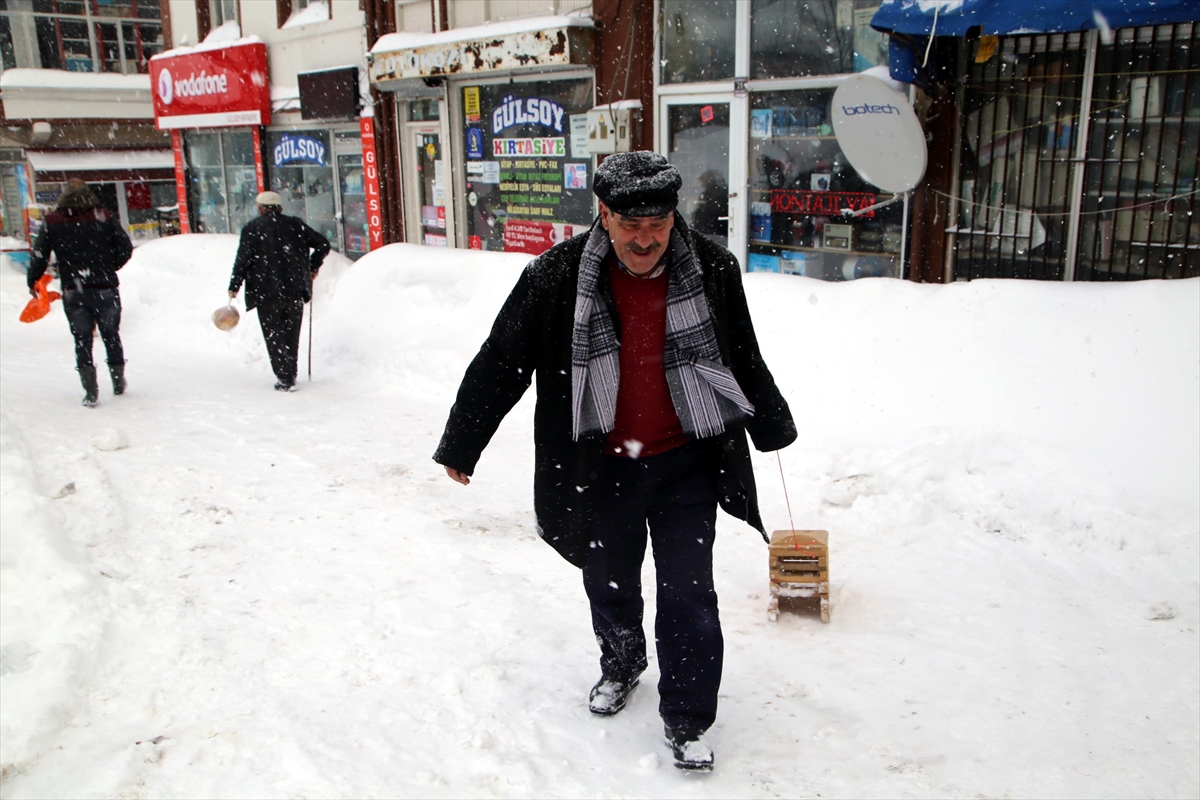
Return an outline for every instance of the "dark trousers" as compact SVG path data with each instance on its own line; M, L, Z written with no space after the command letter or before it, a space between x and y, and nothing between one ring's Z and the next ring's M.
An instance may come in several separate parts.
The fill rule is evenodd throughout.
M274 374L279 382L290 386L295 383L298 369L298 351L305 304L301 299L289 300L284 299L258 305L258 316Z
M94 368L92 352L94 330L98 329L105 346L108 364L124 364L123 346L118 333L122 309L118 289L67 289L63 294L63 306L75 344L75 351L77 368Z
M593 626L601 651L600 665L604 675L629 680L647 667L641 586L641 571L649 528L657 585L655 636L660 669L660 712L666 726L699 734L708 729L715 720L722 668L723 646L712 567L717 499L714 468L703 456L702 446L694 442L664 453L638 460L607 456L596 505L599 510L591 551L583 569L584 586L591 604Z

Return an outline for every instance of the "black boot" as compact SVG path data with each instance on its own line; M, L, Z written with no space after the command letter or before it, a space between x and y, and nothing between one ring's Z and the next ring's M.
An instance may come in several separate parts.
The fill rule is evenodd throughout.
M665 730L665 741L672 753L674 760L674 765L681 770L705 772L713 771L714 757L711 748L704 742L702 733L681 729L673 729L668 726Z
M627 703L630 696L639 683L639 678L635 676L629 679L622 679L602 676L592 689L589 696L589 709L591 713L603 716L615 715L623 709Z
M123 394L126 388L125 373L125 362L118 363L109 363L108 367L111 377L114 395L118 396Z
M83 366L77 367L80 377L81 383L85 391L85 396L82 401L82 405L86 407L93 407L97 405L98 393L97 371L94 365L92 366Z

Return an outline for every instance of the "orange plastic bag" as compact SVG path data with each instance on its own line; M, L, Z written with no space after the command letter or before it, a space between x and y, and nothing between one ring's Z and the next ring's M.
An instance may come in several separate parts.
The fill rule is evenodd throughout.
M36 296L29 301L20 315L20 322L30 323L39 320L49 313L53 301L62 297L59 292L48 290L48 286L53 278L48 274L44 274L35 284L34 289Z

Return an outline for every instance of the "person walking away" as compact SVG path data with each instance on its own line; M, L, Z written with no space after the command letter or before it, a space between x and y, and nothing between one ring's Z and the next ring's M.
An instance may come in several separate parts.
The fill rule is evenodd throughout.
M785 447L797 437L790 411L760 353L742 286L740 266L730 251L689 229L676 209L681 176L662 156L645 151L608 156L593 177L600 212L590 231L551 248L528 265L503 306L486 341L466 371L434 458L452 479L465 486L498 425L536 377L534 507L540 536L581 571L599 651L601 676L588 697L591 712L606 716L621 712L647 664L640 575L649 531L657 582L655 637L660 671L659 710L676 767L710 771L714 756L702 736L715 721L724 650L711 562L717 506L766 534L759 513L746 433L763 452Z
M134 250L129 237L83 180L71 179L67 183L53 211L49 213L33 247L27 278L30 294L36 296L35 285L48 268L50 255L54 253L62 291L63 306L75 344L76 367L85 393L82 404L90 408L98 404L98 381L92 353L94 331L98 329L106 349L107 360L114 396L123 394L126 388L124 352L119 330L122 309L117 272L128 262Z
M294 391L297 374L299 342L305 304L311 299L312 283L331 248L327 239L300 219L282 214L282 199L275 191L265 191L256 196L259 216L246 224L242 230L229 288L229 298L235 299L244 281L246 285L245 303L247 311L257 307L260 325L276 381L274 388L280 391Z

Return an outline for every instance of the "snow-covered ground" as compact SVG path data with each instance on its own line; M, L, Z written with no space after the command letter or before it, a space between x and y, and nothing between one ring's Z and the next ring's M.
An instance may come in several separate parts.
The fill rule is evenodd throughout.
M795 527L831 531L833 622L794 613L768 623L765 546L746 525L721 516L715 562L728 648L712 776L679 774L660 740L654 663L627 710L613 719L593 718L585 697L599 670L579 574L536 538L531 508L533 392L504 423L468 488L452 483L430 459L463 370L526 258L392 245L352 266L333 255L317 284L312 380L290 395L275 393L254 313L226 335L208 321L223 300L236 240L228 236L182 236L143 245L122 274L129 393L84 410L62 310L30 326L16 321L27 296L19 272L0 274L0 535L0 755L3 797L453 797L468 796L811 797L1197 797L1200 786L1200 280L1077 286L1005 280L927 287L878 278L834 285L788 276L749 274L745 283L764 352L796 415L801 439L781 454ZM755 454L764 514L770 528L790 527L776 455Z

